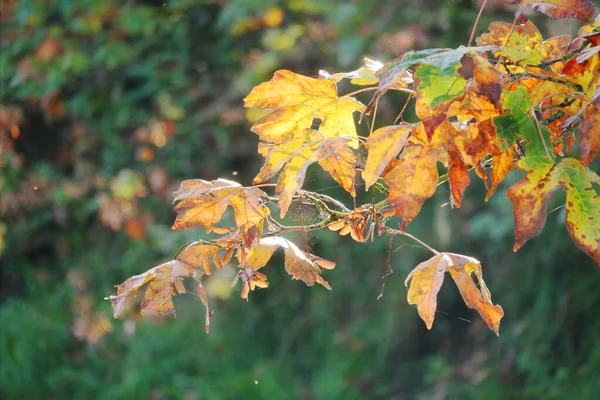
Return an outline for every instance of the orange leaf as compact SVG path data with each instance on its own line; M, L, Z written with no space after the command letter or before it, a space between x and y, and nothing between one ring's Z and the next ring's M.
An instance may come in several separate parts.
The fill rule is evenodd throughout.
M263 141L278 144L283 143L301 133L306 129L311 128L314 119L322 120L319 130L325 138L340 136L345 136L351 138L351 147L358 148L358 141L353 117L353 113L362 111L365 107L353 97L338 98L335 81L331 80L310 78L285 70L280 70L275 72L272 79L253 88L250 94L244 99L245 107L259 109L274 109L275 111L256 122L252 127L252 131L258 134Z
M583 114L584 121L580 128L579 144L580 146L580 158L585 165L589 165L598 154L600 154L600 107L595 106L594 104L590 104L585 110Z
M264 192L257 188L245 188L236 182L223 179L212 181L206 181L198 179L183 181L179 190L174 193L175 202L180 201L174 208L178 215L173 225L173 229L180 230L201 226L208 232L212 231L214 225L220 221L223 214L229 205L233 206L236 223L243 232L248 231L252 226L261 227L263 221L271 211L262 203L261 197L266 196Z
M402 122L402 124L383 127L374 131L367 139L368 153L366 164L362 172L362 176L365 182L365 189L368 190L377 180L391 161L400 153L415 125Z
M384 180L390 187L389 200L396 210L396 216L402 219L401 230L405 230L406 226L416 217L425 201L435 193L439 177L437 167L437 159L438 151L430 145L423 145L412 148L410 154L399 160L394 162L392 167L388 170L384 176Z
M500 0L507 4L517 4L530 5L537 11L557 19L576 18L588 22L592 21L597 14L598 16L598 9L590 0Z

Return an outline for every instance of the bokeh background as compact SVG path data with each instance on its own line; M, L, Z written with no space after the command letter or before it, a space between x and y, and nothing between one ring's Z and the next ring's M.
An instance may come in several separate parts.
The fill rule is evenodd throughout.
M333 292L289 279L278 255L268 268L270 288L253 292L248 303L239 298L240 286L229 287L236 269L229 266L205 281L214 311L211 335L205 335L203 305L192 295L176 296L177 317L141 317L136 307L116 321L106 297L114 292L113 286L172 257L180 246L204 234L200 231L172 232L171 194L182 179L225 177L248 185L263 161L256 152L257 138L248 128L258 116L243 109L241 98L280 67L315 77L320 69L335 72L357 69L365 56L385 62L411 49L465 45L480 3L476 1L210 0L109 1L105 0L1 0L0 103L0 397L7 399L357 399L592 399L600 393L600 268L575 248L564 227L564 213L556 199L542 235L513 254L512 210L504 192L520 175L515 171L488 204L483 202L485 190L479 181L469 187L461 210L448 207L448 187L441 187L408 230L437 248L479 257L495 302L502 304L506 313L498 338L464 305L451 281L442 288L434 329L427 331L414 308L406 303L405 275L429 254L401 237L394 240L391 261L395 273L389 277L384 296L377 300L386 266L388 239L362 245L328 231L309 234L313 253L338 262L335 270L325 272ZM306 186L351 204L351 199L316 168L310 168ZM576 31L580 24L531 15L546 37ZM405 98L393 92L381 100L377 125L390 124ZM491 20L512 21L514 10L491 0L477 32L482 32ZM303 221L316 217L304 208ZM305 238L291 235L302 247Z

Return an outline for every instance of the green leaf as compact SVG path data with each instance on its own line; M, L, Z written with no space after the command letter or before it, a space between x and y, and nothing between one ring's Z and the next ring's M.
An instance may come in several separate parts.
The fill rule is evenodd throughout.
M514 144L517 139L523 139L527 142L525 148L528 156L547 156L544 143L549 144L550 132L544 127L540 125L539 131L533 118L529 113L531 106L531 100L527 91L524 87L518 87L516 91L512 92L505 92L502 99L503 108L510 110L510 113L493 118L493 123L496 128L498 137L502 145L500 150L505 151ZM540 129L542 133L542 138L540 135Z
M415 72L415 76L419 81L417 89L423 97L423 100L432 108L448 102L457 97L463 94L466 86L466 80L457 74L457 70L460 64L457 61L452 70L447 66L442 69L436 66L425 64L419 66Z

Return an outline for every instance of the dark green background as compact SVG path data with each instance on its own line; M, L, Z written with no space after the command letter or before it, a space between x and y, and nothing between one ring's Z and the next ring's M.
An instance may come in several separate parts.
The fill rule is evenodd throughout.
M138 310L112 321L110 303L102 299L114 292L113 286L172 257L180 245L203 235L202 231L174 232L170 193L183 178L230 178L248 185L263 161L256 152L257 136L251 133L240 102L253 86L270 78L279 67L314 77L321 68L333 73L357 69L364 55L385 62L410 49L466 45L478 7L469 1L242 1L41 1L0 2L10 12L3 15L0 63L0 110L16 107L23 113L19 137L13 141L5 125L2 132L0 211L1 282L0 303L0 397L7 399L67 398L302 399L592 399L600 393L600 269L574 246L565 229L559 194L553 203L543 233L513 254L512 207L504 192L521 174L513 172L489 203L482 202L486 191L478 180L468 188L461 210L448 207L448 187L440 187L408 230L439 249L471 255L482 261L486 282L505 311L498 339L475 314L466 308L449 278L439 295L439 309L432 331L427 331L414 308L406 303L405 275L430 254L414 244L396 237L391 259L395 272L388 280L384 297L377 301L386 264L388 239L360 244L327 231L310 234L312 252L338 263L336 269L324 272L334 291L289 280L278 255L266 269L271 287L251 293L249 303L239 299L239 285L229 293L230 269L210 277L209 291L224 297L210 299L215 313L209 337L204 332L204 311L196 296L176 296L177 318L140 318ZM144 229L142 238L106 226L99 217L102 200L120 191L135 191L135 181L140 189L131 202ZM163 147L140 143L135 131L154 122L170 120L177 128ZM264 27L234 35L236 29L276 5L286 13L280 28ZM309 169L306 186L350 203L351 199L316 167ZM108 317L113 329L94 344L77 337L75 325ZM576 31L581 24L531 15L545 35ZM392 121L405 98L394 92L380 102L378 125ZM477 31L482 32L491 20L512 21L512 12L492 1ZM42 42L49 39L60 46L60 52L43 61L35 56ZM135 155L143 145L155 151L154 159L143 162ZM157 171L168 178L167 185L155 182ZM304 237L291 235L302 246ZM304 220L315 217L304 210ZM62 111L51 106L62 103Z

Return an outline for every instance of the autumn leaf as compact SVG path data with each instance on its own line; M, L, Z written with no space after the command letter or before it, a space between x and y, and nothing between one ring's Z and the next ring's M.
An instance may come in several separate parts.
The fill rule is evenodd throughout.
M415 125L403 122L402 124L383 127L376 130L367 138L368 155L365 167L362 172L362 177L365 182L365 190L368 190L377 180L391 161L398 155L403 148Z
M407 298L408 303L412 305L417 305L417 309L420 317L425 322L427 329L431 330L437 308L437 295L443 283L445 273L452 264L452 262L446 254L442 253L436 255L432 258L419 264L407 277L404 284L408 287L408 283L410 282Z
M495 192L499 184L514 167L514 146L511 146L510 148L500 154L493 157L492 165L492 172L491 185L487 192L485 200L488 201L492 196Z
M456 71L460 63L461 58L468 53L481 53L496 50L498 46L483 46L481 47L463 47L456 49L450 49L442 48L417 51L410 51L399 57L387 63L376 72L375 76L379 78L379 86L372 99L363 113L361 117L370 113L381 96L391 89L406 87L406 84L412 82L412 77L406 69L414 65L428 65L427 71L423 71L422 76L429 76L431 73L431 78L425 78L426 81L434 80L436 72L442 75L441 81L444 85L446 91L455 92L461 91L448 82L453 78L457 79L462 77L455 76ZM433 91L430 96L440 97L439 103L451 95L447 93L445 94L440 90L436 90L432 85L431 90ZM461 81L456 82L452 79L455 85L460 85Z
M494 53L497 57L500 56L506 57L516 63L525 66L538 64L545 58L540 49L542 42L542 35L531 21L527 21L524 25L515 25L503 22L493 22L489 25L488 32L485 33L475 40L479 46L489 45L502 47Z
M254 179L253 183L258 184L264 182L277 174L280 170L282 171L277 182L276 193L279 198L280 214L282 218L286 215L293 197L302 186L308 166L322 160L329 172L336 178L343 181L347 179L349 182L349 176L354 177L355 165L350 163L355 159L341 152L332 159L328 157L337 152L343 147L347 147L351 139L340 137L332 137L326 138L318 131L307 129L296 134L284 143L276 144L268 148L265 163L258 175ZM348 189L354 190L353 183Z
M238 261L246 268L256 271L265 266L272 256L276 249L281 248L284 250L285 258L285 267L288 274L292 276L292 279L301 280L308 286L313 286L315 282L320 284L329 290L331 290L330 284L321 277L321 268L330 269L334 268L335 264L331 262L312 255L308 255L300 250L293 242L281 237L262 237L257 244L245 253L238 252Z
M572 158L565 158L557 164L542 156L529 156L519 161L518 167L528 172L528 175L513 185L507 193L507 197L511 200L514 206L515 240L514 251L518 250L531 238L539 234L545 224L547 213L547 204L552 193L561 187L566 193L566 221L567 229L576 245L600 265L600 224L597 220L600 213L600 197L592 186L600 181L597 175L579 161Z
M182 181L179 190L174 193L174 201L179 203L174 207L178 215L172 227L176 230L183 230L199 226L210 232L221 219L228 206L232 205L237 226L245 232L249 230L254 226L260 228L264 220L268 215L270 211L263 203L261 198L267 195L258 188L246 188L235 182L224 179L220 179L213 181L206 181L198 179Z
M588 22L592 21L598 14L598 9L590 0L507 0L500 0L507 4L517 4L530 5L537 11L557 19L576 18Z
M344 218L329 225L328 228L333 231L337 231L342 237L350 234L352 239L358 242L365 242L367 238L364 235L367 223L372 212L368 207L362 207L354 210L351 214Z
M244 100L246 108L269 109L275 110L258 121L251 128L263 141L276 144L281 144L300 134L306 129L311 128L314 119L322 120L319 130L325 138L343 136L351 138L350 146L354 148L358 147L358 141L353 116L353 112L360 112L364 110L364 106L352 97L338 97L335 80L317 79L302 76L286 70L275 71L274 77L269 81L256 86Z
M434 194L437 187L438 180L437 159L438 152L433 146L427 145L422 145L411 148L411 151L399 160L394 162L385 174L384 179L389 187L389 201L395 208L396 212L396 216L402 219L400 229L405 230L406 226L417 216L424 202Z
M194 241L184 246L175 257L175 259L195 268L202 268L207 276L212 274L211 261L218 269L222 269L222 265L226 263L219 255L219 249L221 248L216 245L207 243L202 241Z
M108 297L112 304L115 318L119 317L126 299L131 296L135 296L138 290L147 283L149 283L141 307L141 311L142 315L150 311L160 315L174 313L174 308L172 297L177 292L182 293L184 289L182 289L181 280L186 277L191 277L197 280L202 274L193 267L177 260L172 260L151 269L142 274L131 277L121 284L117 286L117 295Z
M477 310L488 326L498 335L500 321L504 314L502 308L498 305L494 305L491 300L491 295L483 280L480 262L471 257L450 253L439 253L428 260L419 264L408 276L405 281L405 285L409 287L407 298L409 304L416 305L419 315L426 325L427 329L431 329L437 308L437 295L443 283L445 273L449 271L465 302L468 307ZM479 289L472 277L472 273L476 276Z
M504 83L504 74L502 73L487 60L481 56L477 54L471 57L474 66L473 71L473 77L479 91L486 97L498 108L500 108L500 99Z
M580 158L585 165L589 165L598 154L600 154L600 108L593 104L588 105L583 114L584 121L580 128L579 147L580 145Z

